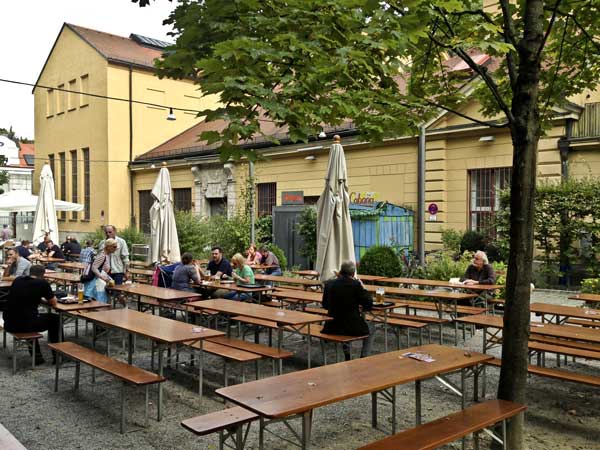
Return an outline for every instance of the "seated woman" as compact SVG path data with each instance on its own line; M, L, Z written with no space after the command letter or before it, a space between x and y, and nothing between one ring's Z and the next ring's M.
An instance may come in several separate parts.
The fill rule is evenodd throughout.
M255 279L254 274L250 266L246 264L246 260L240 253L236 253L231 260L234 270L232 273L231 278L235 280L237 285L246 284L255 284ZM222 297L228 299L245 300L249 299L251 295L247 293L231 291ZM223 275L223 278L228 278L228 275Z
M192 254L186 251L181 258L181 265L177 266L173 274L171 288L174 289L193 292L195 290L190 285L191 281L199 285L201 281L200 270L194 263Z
M247 255L246 262L249 265L258 265L261 263L262 257L261 253L259 253L255 244L251 243L247 251Z
M494 284L496 279L493 268L489 263L486 253L482 251L477 251L474 255L472 264L468 266L464 275L461 279L465 285L480 284Z

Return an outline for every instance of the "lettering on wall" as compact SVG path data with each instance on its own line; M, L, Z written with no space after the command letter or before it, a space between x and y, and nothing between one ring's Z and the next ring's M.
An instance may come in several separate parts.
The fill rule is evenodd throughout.
M350 202L355 204L366 205L373 205L377 201L378 193L376 192L350 192Z

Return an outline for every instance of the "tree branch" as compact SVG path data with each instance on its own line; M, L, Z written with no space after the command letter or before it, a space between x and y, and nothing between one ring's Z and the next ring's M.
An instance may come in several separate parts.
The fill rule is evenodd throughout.
M483 121L472 117L458 111L452 108L443 105L437 102L424 98L420 97L425 103L429 105L446 111L456 115L470 121L484 126L488 126L494 128L504 128L508 126L508 123L490 122ZM406 106L411 106L410 104L406 104Z
M588 31L581 25L577 19L573 14L564 12L559 9L557 9L557 13L562 16L565 17L570 18L575 24L578 28L586 37L596 48L597 51L600 52L600 44L595 41L594 36L590 35Z
M509 0L500 0L503 17L504 27L504 34L505 42L511 44L516 50L517 46L515 26L509 9ZM514 92L517 80L517 65L514 59L513 52L508 52L506 59L508 73L512 91Z
M536 58L539 59L542 52L545 47L545 45L553 27L561 0L556 0L554 7L552 11L552 15L546 31L537 53ZM563 38L564 40L564 35Z

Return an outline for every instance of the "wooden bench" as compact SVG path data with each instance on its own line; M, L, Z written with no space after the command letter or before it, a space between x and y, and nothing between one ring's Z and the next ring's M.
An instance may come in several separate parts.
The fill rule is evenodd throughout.
M405 320L408 320L412 322L419 322L428 325L429 341L431 343L431 330L429 325L437 325L439 328L439 343L442 344L443 334L443 325L451 322L449 319L439 318L440 317L423 316L415 314L406 314L398 313L390 311L388 314L389 318Z
M422 332L423 328L427 327L426 323L394 317L390 314L385 321L386 325L393 330L397 337L397 341L398 351L401 347L401 342L400 329L405 329L407 333L407 347L410 347L410 331L411 329L419 331L419 341L418 345L423 345ZM384 316L375 314L371 318L372 322L379 324L384 324Z
M472 434L476 443L475 448L479 448L478 444L479 432L497 423L502 422L502 434L500 438L502 442L506 442L506 421L525 411L527 406L503 400L491 400L479 403L460 411L388 437L360 448L359 450L432 450Z
M25 332L21 333L17 332L9 332L5 330L2 323L0 326L0 330L2 330L3 340L3 348L6 349L7 339L7 334L11 335L13 339L12 353L13 363L13 375L16 374L17 368L17 350L22 349L22 348L31 350L32 360L32 370L36 365L36 360L35 343L44 336L40 333L36 332Z
M529 339L530 343L531 341L537 342L579 349L600 352L600 344L591 343L567 339L556 338L554 337L549 337L533 333L531 333Z
M324 345L326 343L331 343L335 345L336 358L336 362L339 361L339 346L345 344L350 344L356 341L361 341L369 336L368 335L356 336L351 336L334 334L324 333L322 332L323 327L312 324L310 332L311 339L316 338L320 340L322 347L323 364L326 365L327 361ZM290 327L286 327L286 330L307 336L309 331L305 328L298 330L293 329Z
M206 341L202 343L202 350L209 354L223 358L224 362L223 370L224 386L228 386L228 362L236 362L242 364L242 383L245 383L245 363L252 362L256 362L256 379L259 379L259 370L258 361L264 357L261 355L236 348L213 342ZM196 349L200 349L201 347L200 342L197 341L191 344L188 343L184 344Z
M124 434L125 426L125 388L127 383L137 386L145 386L146 390L145 413L145 422L147 425L148 411L148 389L149 385L165 382L166 378L142 369L114 359L72 342L50 343L49 348L57 352L57 356L54 391L58 393L58 387L59 373L61 362L61 355L68 357L76 362L75 381L75 390L79 388L80 370L80 362L100 370L115 377L122 381L120 401L121 420L120 421L120 432Z
M528 373L535 375L566 381L580 383L600 387L600 377L576 373L554 368L541 367L536 365L528 365ZM494 358L494 359L486 361L485 364L498 367L501 367L502 360L498 358Z
M435 303L425 301L403 300L406 305L406 309L433 311L437 312L438 309ZM486 308L482 307L466 306L461 305L457 305L456 310L457 314L462 315L470 315L481 314L486 312Z
M244 448L251 422L258 419L258 415L242 407L233 407L227 409L184 420L180 423L184 428L192 432L197 435L202 436L216 432L219 432L219 448L223 450L230 440L229 448L240 450ZM247 425L244 433L244 425Z
M254 343L239 339L232 338L224 336L213 338L209 338L204 342L212 342L240 349L252 353L254 353L273 360L281 360L293 356L293 352L278 349L261 344Z
M27 450L7 429L0 424L0 449L5 450Z
M566 319L565 324L585 327L592 328L600 328L600 320L575 319L571 319Z

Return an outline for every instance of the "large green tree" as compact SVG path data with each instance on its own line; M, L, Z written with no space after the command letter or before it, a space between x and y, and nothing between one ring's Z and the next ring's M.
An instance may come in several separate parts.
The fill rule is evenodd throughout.
M525 403L531 269L533 249L533 213L538 139L549 122L553 107L565 103L569 96L595 87L600 74L600 0L553 0L501 0L484 8L482 0L413 0L401 1L353 0L182 0L166 22L174 27L175 44L158 64L159 76L194 78L204 94L219 94L222 106L202 113L210 121L224 118L229 124L222 132L204 132L202 138L221 143L223 158L241 153L234 144L259 132L261 119L288 126L292 140L305 140L319 132L322 123L334 125L351 118L367 140L411 133L420 124L444 110L463 115L460 108L469 98L480 102L488 126L509 128L514 148L511 207L510 243L511 247L507 281L503 357L498 397ZM508 449L523 449L523 425L522 418L509 427ZM453 70L455 60L461 60L469 69L465 71ZM492 63L482 64L478 54L489 54Z

